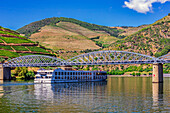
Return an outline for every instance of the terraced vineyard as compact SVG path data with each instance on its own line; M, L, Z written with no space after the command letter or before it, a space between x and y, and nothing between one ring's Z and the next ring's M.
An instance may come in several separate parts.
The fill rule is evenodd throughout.
M49 55L54 56L54 54L51 54L48 49L48 51L47 52L46 48L41 48L40 45L39 45L23 36L21 36L18 32L5 28L4 28L0 26L0 57L8 58L12 58L21 56L26 55L33 55L38 54Z
M2 45L2 47L0 44L0 49L5 50L12 50L11 46L6 46Z
M30 51L24 46L11 46L17 51Z

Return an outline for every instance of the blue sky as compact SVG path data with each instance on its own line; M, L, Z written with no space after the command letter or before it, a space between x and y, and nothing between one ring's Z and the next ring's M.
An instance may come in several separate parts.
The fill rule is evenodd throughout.
M32 22L47 18L54 17L65 17L74 18L83 21L96 24L110 26L136 26L144 24L150 24L163 17L169 14L170 12L170 4L169 0L130 0L132 1L126 0L1 0L0 7L0 26L1 26L15 30L19 28Z

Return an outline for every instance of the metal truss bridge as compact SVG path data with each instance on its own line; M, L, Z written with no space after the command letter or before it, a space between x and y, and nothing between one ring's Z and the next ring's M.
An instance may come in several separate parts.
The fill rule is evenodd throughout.
M163 63L170 63L170 54L165 55L158 58L152 57L150 56L137 53L124 51L99 51L95 52L92 52L76 56L70 59L66 60L61 59L54 57L42 55L33 55L23 56L12 59L9 61L3 64L3 67L38 67L55 66L63 66L72 65L70 66L77 65L99 65L118 64L144 64Z

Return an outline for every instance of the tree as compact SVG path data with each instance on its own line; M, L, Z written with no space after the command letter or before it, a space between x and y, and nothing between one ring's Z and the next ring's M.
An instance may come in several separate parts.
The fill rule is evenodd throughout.
M150 56L153 56L153 54L151 50L150 52Z
M10 56L7 60L8 61L12 60L11 59Z
M0 58L0 63L3 63L5 60L5 58L1 57Z
M123 71L124 67L123 64L122 66L121 64L120 66Z
M23 78L25 78L25 76L28 71L27 67L16 67L15 70L15 75L17 75Z
M139 66L138 69L139 72L143 72L143 70L142 66Z
M116 67L115 71L116 69L116 71L120 69L117 67Z
M132 75L135 76L135 72L133 72Z
M140 73L136 73L137 76L140 76L142 74Z
M28 71L25 76L25 80L26 79L34 78L35 75L33 71Z
M37 44L39 45L39 42L37 40L36 43Z

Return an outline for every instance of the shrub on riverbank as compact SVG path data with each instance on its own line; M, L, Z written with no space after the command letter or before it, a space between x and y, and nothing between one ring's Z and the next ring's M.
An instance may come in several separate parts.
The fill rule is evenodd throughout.
M15 69L14 76L12 77L14 77L22 79L33 79L35 75L33 71L28 71L28 68L26 67L16 67Z

